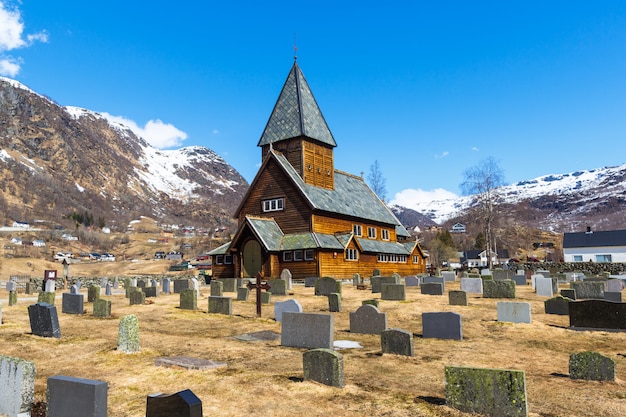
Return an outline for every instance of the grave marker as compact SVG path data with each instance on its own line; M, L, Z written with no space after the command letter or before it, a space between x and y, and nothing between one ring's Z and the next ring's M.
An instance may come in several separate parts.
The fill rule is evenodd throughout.
M468 293L477 294L483 294L483 280L480 278L460 278L460 289Z
M202 402L191 390L187 389L170 395L161 394L161 393L149 395L147 398L146 411L146 417L203 417L202 406Z
M332 293L337 293L341 294L341 282L331 277L324 277L317 280L315 284L315 295L322 296L327 296Z
M142 288L138 287L135 290L130 293L129 297L130 305L141 305L145 304L145 293L140 289Z
M208 301L208 313L217 314L232 315L232 298L230 297L209 296Z
M602 300L584 300L580 301L573 301L569 303L569 307L570 327L574 328L603 329L615 329L626 330L626 303L621 303Z
M369 304L365 304L360 307L354 312L350 312L349 318L350 320L350 333L373 334L380 334L387 329L387 317L386 313L381 313L377 307Z
M296 300L294 299L290 299L283 302L276 302L274 305L274 313L276 322L281 322L282 320L283 313L288 312L302 313L303 311L301 304Z
M593 282L584 281L580 282L570 282L570 288L576 290L576 297L578 300L587 299L604 299L605 286L604 282Z
M47 417L107 417L107 409L108 383L101 381L84 379L67 376L54 376L47 379Z
M61 336L56 307L46 303L39 303L28 306L28 309L31 331L35 335L45 337L51 337L60 338Z
M93 302L95 299L100 297L100 295L101 287L96 285L90 285L88 288L88 302Z
M84 297L82 294L62 293L62 313L69 314L84 314Z
M197 310L197 292L193 289L184 289L180 291L180 301L179 303L180 309L193 310Z
M323 348L332 349L333 345L334 325L334 319L332 315L328 314L298 313L292 312L283 312L282 319L281 346L300 347L312 349Z
M36 373L34 362L29 361L19 358L0 355L0 415L6 415L10 417L24 417L29 416L34 400L35 381Z
M583 352L571 354L569 360L569 373L571 379L578 379L600 381L614 381L616 372L615 363L613 359L602 355L596 352L586 351L588 352Z
M565 315L569 315L569 301L571 300L562 296L558 296L544 301L545 314Z
M159 287L153 286L143 288L143 292L146 298L151 298L158 297L159 295Z
M452 312L430 312L426 313L422 313L423 338L429 338L462 340L462 322L460 314Z
M267 293L261 293L263 289L267 291L272 288L270 286L267 282L262 282L262 276L259 271L255 278L255 285L248 281L247 288L250 290L254 288L256 291L256 309L257 317L262 317L262 304L268 304L270 299L271 294L266 292ZM267 302L263 303L263 294L266 294L265 298Z
M9 294L8 305L11 306L18 304L17 303L17 291L10 291Z
M170 294L171 292L171 281L169 278L165 278L162 283L162 292L165 294Z
M401 329L388 329L381 332L381 345L382 353L394 354L408 356L414 356L414 350L413 335L411 332Z
M244 287L241 287L237 288L237 296L236 300L239 301L248 301L249 295L250 290L248 288Z
M421 287L421 294L430 295L443 295L444 291L444 284L442 283L438 283L433 282L429 283L422 283Z
M107 318L111 316L111 301L99 298L93 301L93 316L100 318Z
M283 296L287 295L287 283L285 280L279 279L271 279L267 281L270 287L268 291L273 295L279 296Z
M237 279L235 278L221 278L220 280L223 284L223 292L236 292L237 286Z
M531 323L531 307L529 302L497 302L497 321L502 322L525 323Z
M409 276L405 277L405 285L408 287L419 286L420 284L420 278L416 276Z
M223 296L223 282L220 280L212 280L210 284L210 296Z
M489 280L485 280L483 283L483 298L516 298L515 283L511 280L503 280L499 281Z
M134 315L128 315L123 317L120 321L118 335L118 350L128 354L140 351L139 327L138 318Z
M46 303L52 305L56 304L55 303L56 293L54 292L42 292L38 294L38 303Z
M337 293L332 293L328 295L329 309L330 312L341 312L341 294Z
M539 296L553 297L553 287L552 278L543 278L539 277L541 278L536 278L535 283L536 294Z
M452 290L448 292L449 298L449 305L453 305L468 306L468 298L467 293L466 291L458 290Z
M344 386L344 375L343 356L339 353L331 349L321 348L307 351L303 353L303 366L304 380L312 380L330 386L341 388Z
M305 277L305 288L316 287L316 283L319 278L317 277Z
M280 279L284 280L286 285L286 286L287 291L292 289L292 275L289 269L285 269L281 272L280 276Z

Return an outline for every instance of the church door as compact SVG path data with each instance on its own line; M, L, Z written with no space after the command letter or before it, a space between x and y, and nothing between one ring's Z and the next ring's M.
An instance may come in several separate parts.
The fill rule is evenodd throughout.
M243 253L243 277L255 277L258 272L261 271L262 265L262 253L260 244L255 240L250 240L245 243Z

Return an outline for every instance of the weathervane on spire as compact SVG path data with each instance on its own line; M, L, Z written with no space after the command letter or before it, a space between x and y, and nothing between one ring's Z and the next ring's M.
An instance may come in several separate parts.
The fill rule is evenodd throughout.
M296 38L296 34L294 31L294 61L297 61L297 45Z

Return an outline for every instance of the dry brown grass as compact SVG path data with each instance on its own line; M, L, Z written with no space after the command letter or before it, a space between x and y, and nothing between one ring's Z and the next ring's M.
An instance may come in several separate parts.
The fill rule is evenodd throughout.
M201 287L200 310L195 312L178 309L178 295L164 295L143 306L131 306L123 295L110 296L114 318L98 319L91 317L92 305L86 304L87 314L79 316L60 314L60 294L57 300L62 337L58 340L30 335L27 306L35 301L22 295L17 306L8 307L6 291L2 290L4 324L0 328L0 352L34 361L37 369L36 399L44 401L46 379L56 374L107 381L109 385L108 408L110 417L137 417L145 415L146 395L158 392L171 393L189 388L202 400L204 416L348 416L361 415L384 416L467 416L444 405L444 365L521 369L525 370L530 416L626 416L626 332L574 331L568 329L568 317L543 314L543 299L534 295L530 287L518 288L518 300L532 303L533 324L500 323L496 321L496 300L470 297L470 307L449 306L447 297L421 295L418 288L408 288L407 302L381 301L381 310L387 313L389 327L407 329L415 334L415 357L382 355L379 336L349 333L349 312L358 309L362 300L380 296L343 285L343 313L334 313L335 339L358 341L364 348L343 350L346 387L340 389L302 380L302 349L281 347L279 342L243 342L232 336L264 329L280 333L280 324L273 320L273 307L264 305L263 319L256 319L254 302L233 302L233 317L207 314L208 287ZM569 353L594 349L617 362L617 382L572 381L567 377ZM464 341L421 339L421 312L454 311L462 314ZM119 319L128 314L138 315L142 350L134 355L116 351ZM158 356L192 356L228 363L227 368L203 371L155 367L154 362ZM274 297L273 301L295 298L302 304L305 312L324 313L328 311L327 298L313 296L313 289L295 285L292 297ZM448 289L458 289L458 283L452 283Z

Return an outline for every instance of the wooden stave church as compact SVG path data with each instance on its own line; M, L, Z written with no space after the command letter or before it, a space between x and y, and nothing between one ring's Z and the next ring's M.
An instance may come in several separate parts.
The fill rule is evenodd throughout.
M336 278L352 278L355 273L369 277L376 268L383 275L399 274L403 276L419 274L426 271L425 255L417 240L410 240L410 235L391 211L375 194L362 178L334 169L333 150L337 145L298 64L295 60L257 146L262 148L262 164L235 214L239 226L232 240L210 252L214 278L253 277L259 272L265 277L279 277L282 270L289 269L294 278L330 276Z

